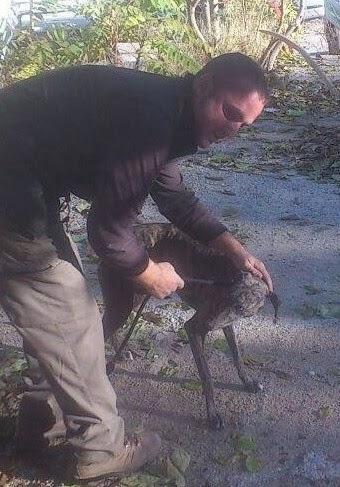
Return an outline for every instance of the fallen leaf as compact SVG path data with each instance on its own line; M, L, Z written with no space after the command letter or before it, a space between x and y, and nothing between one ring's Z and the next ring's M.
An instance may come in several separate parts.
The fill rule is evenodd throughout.
M239 451L243 453L255 452L257 448L256 440L252 437L250 436L242 435L237 438L236 447L237 451Z
M317 412L317 416L320 418L326 418L330 416L332 411L330 406L321 406Z
M11 370L14 372L20 372L27 368L27 363L25 359L22 358L18 358L11 366Z
M329 368L329 373L337 377L340 377L340 369L339 367L335 367L330 369Z
M319 306L318 315L322 318L340 318L340 303L327 303L329 304L321 305Z
M301 109L291 109L287 110L286 114L291 117L300 117L306 114L306 111Z
M318 315L318 311L317 307L306 303L304 303L298 310L299 315L304 319L309 319L317 316Z
M224 208L222 212L222 216L231 218L236 217L239 213L238 209L231 206Z
M177 467L180 472L184 473L187 469L190 463L190 455L182 448L178 448L170 455L170 459L175 466Z
M189 343L189 341L187 333L185 329L186 328L181 328L177 331L177 335L180 341L184 343Z
M305 293L308 295L316 295L321 293L321 289L318 288L318 287L311 285L304 285Z
M152 487L161 486L160 482L159 484L160 478L158 477L147 474L138 474L140 475L135 475L121 479L117 487Z
M254 473L258 472L261 468L261 464L260 462L255 456L251 455L246 455L245 460L245 467L246 471L250 473Z
M224 189L223 189L219 191L221 192L219 193L224 194L230 196L236 196L236 193L235 192Z
M188 390L197 392L201 392L202 390L202 386L200 381L190 380L182 383L181 382L181 387Z
M280 220L285 221L297 221L301 220L301 217L298 216L294 214L291 214L287 215L280 217Z
M93 264L98 264L100 262L100 258L97 256L93 254L88 254L86 258L87 259L83 259L87 262Z
M225 339L223 338L219 338L215 340L214 341L212 344L213 347L218 350L223 352L227 352L229 348L227 343Z
M220 176L205 176L206 179L214 181L222 181L224 178Z
M142 313L142 316L145 321L153 323L157 325L158 326L162 325L163 321L163 319L161 315L156 313L152 311L147 311Z
M83 216L86 216L88 213L91 207L91 205L87 202L84 200L79 200L74 206L75 210Z
M217 464L222 466L225 467L237 463L242 459L242 455L239 453L234 454L229 456L226 456L222 453L213 458L213 459Z
M146 352L145 358L153 362L157 357L156 349L155 349L153 345L150 345L150 347Z
M173 481L175 486L178 487L185 487L186 483L185 479L182 473L173 463L169 457L168 457L161 462L161 470L163 475L168 479Z
M180 370L180 369L178 366L174 367L168 366L164 366L159 370L158 375L158 376L163 377L172 377L176 375L177 375Z
M243 359L245 365L250 366L261 366L274 362L275 359L273 357L255 356L246 355Z
M278 369L269 369L267 370L273 373L279 377L279 378L287 380L291 380L293 378L292 374L289 373Z
M72 234L72 241L75 243L79 243L87 239L87 235L85 234Z

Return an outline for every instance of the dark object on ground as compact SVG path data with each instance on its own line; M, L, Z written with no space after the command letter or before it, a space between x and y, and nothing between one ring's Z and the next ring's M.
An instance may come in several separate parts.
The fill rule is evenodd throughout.
M223 428L224 422L215 405L212 379L204 354L204 341L207 333L212 330L222 328L232 354L235 366L246 390L250 392L258 392L264 389L262 385L248 377L238 345L233 325L239 318L254 315L264 304L266 298L269 294L266 284L249 273L238 271L227 257L189 238L171 224L142 224L135 227L136 234L147 246L150 256L155 262L170 262L179 274L187 278L186 286L178 294L184 302L196 310L194 315L185 325L193 355L197 365L206 400L208 419L211 428L217 430ZM270 298L274 306L276 318L279 302L277 296L272 294ZM107 367L108 373L114 369L114 359ZM124 323L116 323L113 330L115 330ZM131 333L121 343L125 345ZM138 322L135 318L132 327Z

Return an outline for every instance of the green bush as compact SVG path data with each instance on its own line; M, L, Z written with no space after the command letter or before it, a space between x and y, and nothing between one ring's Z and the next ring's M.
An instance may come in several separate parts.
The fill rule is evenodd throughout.
M116 42L138 42L141 46L141 56L146 69L155 72L174 75L197 71L210 57L224 52L239 51L258 58L268 42L268 37L260 33L260 29L276 29L278 20L273 14L266 0L230 0L220 5L218 20L219 31L218 42L216 39L205 43L195 33L188 20L187 5L184 0L137 0L133 2L106 0L93 0L79 8L79 13L92 18L92 25L79 29L57 28L39 36L28 31L19 33L12 42L1 72L3 82L8 83L31 76L45 70L82 63L116 62ZM201 30L206 36L204 16L197 20ZM293 15L291 8L289 15Z

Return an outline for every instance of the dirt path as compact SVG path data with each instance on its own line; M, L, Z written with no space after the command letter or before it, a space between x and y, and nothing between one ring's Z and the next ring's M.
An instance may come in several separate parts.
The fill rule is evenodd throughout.
M174 300L152 303L141 329L132 341L130 358L123 361L111 378L119 398L119 407L129 430L152 428L160 433L164 441L164 454L180 446L190 455L191 461L185 477L188 487L340 486L340 432L339 397L340 375L340 237L339 139L336 140L340 119L335 110L326 106L323 113L297 108L270 111L254 127L231 144L219 144L210 151L201 153L183 163L185 178L207 204L269 267L282 302L279 324L273 325L271 306L266 307L258 317L240 321L238 331L250 371L266 387L260 395L247 394L242 390L228 351L221 350L221 332L215 332L208 340L207 353L214 379L217 403L227 422L226 431L216 434L208 431L205 421L205 405L197 383L198 377L189 348L178 331L191 312ZM75 218L72 227L84 257L87 275L100 302L94 264L87 254L82 218ZM14 476L6 485L63 485L50 480L42 480L41 473L17 467L13 472ZM3 318L2 341L4 345L20 346L20 341ZM149 201L144 212L146 220L161 220L154 206ZM144 478L119 485L167 485L164 480L154 484ZM339 163L330 169L329 165L336 159Z

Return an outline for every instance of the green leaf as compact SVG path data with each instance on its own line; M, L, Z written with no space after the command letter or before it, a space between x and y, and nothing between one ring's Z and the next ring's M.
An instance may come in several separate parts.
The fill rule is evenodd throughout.
M198 392L202 392L202 386L200 381L191 380L181 383L181 387L188 390Z
M146 359L152 361L152 363L155 359L157 354L156 351L155 347L151 344L150 345L149 351L148 349L145 356Z
M227 352L229 349L228 345L225 339L223 338L218 338L213 342L212 346L216 349L223 352Z
M306 111L301 109L290 109L286 112L288 116L293 117L300 117L306 114Z
M75 243L79 243L87 239L87 235L85 234L73 234L72 237L73 242Z
M291 380L293 378L292 374L289 373L278 369L270 369L271 373L272 372L278 377L285 380Z
M303 319L309 319L317 316L318 315L318 311L317 307L306 303L304 303L298 310L298 312Z
M257 448L256 440L252 437L250 436L242 435L237 439L236 448L237 450L242 452L245 453L251 452L255 452Z
M11 371L15 373L18 372L20 372L27 368L27 363L25 359L20 358L15 361L15 362L11 364Z
M177 334L181 342L185 343L189 343L189 341L187 333L185 329L186 328L180 328L177 332Z
M189 466L190 462L190 456L183 448L179 448L175 450L175 451L171 453L170 458L171 461L183 475Z
M340 367L336 367L329 369L329 373L337 377L340 377Z
M165 466L164 468L166 477L171 480L174 480L176 487L185 487L185 479L179 469L174 465L170 459L171 458L167 458L165 461Z
M128 477L122 479L117 486L118 487L155 487L159 485L160 478L158 477L147 474L138 474L140 475L135 475Z
M246 455L245 462L245 467L246 471L250 473L254 473L258 472L261 468L261 464L260 462L255 456L251 455Z
M90 254L88 254L86 258L87 259L83 259L87 262L93 264L98 264L100 262L100 258L96 255Z
M330 416L332 412L332 411L330 406L321 406L317 412L317 416L320 418L326 418Z
M161 315L156 313L152 311L147 311L142 313L142 316L145 321L150 322L159 326L163 324L163 319Z
M243 359L245 365L250 366L261 366L274 362L275 359L272 357L257 356L251 355L245 355Z
M237 453L233 455L226 456L222 453L213 458L216 464L223 466L221 467L227 467L227 466L240 461L242 457L239 453Z
M74 206L77 212L84 216L85 215L89 212L90 208L90 205L87 201L83 200L79 200Z
M233 218L237 216L239 213L238 209L231 206L224 208L222 212L222 216L225 217Z
M172 377L176 375L177 375L180 370L181 369L177 366L175 367L167 366L163 366L158 373L159 376L162 377Z
M322 318L340 318L340 303L330 303L328 304L319 306L318 315Z
M214 181L222 181L224 178L220 176L206 176L205 175L206 179Z
M304 285L305 293L308 295L316 295L321 293L321 289L318 288L318 287L311 285Z

